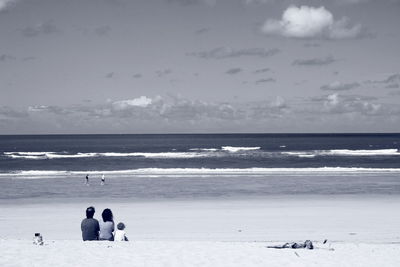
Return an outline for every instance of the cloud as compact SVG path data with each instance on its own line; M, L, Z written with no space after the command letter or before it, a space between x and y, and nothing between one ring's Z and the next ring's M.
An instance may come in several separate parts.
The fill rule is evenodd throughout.
M160 70L156 71L156 75L159 77L160 77L168 75L172 73L172 70L170 69L162 69L164 70Z
M268 72L270 71L270 68L261 68L263 69L258 69L253 72L253 73L258 74Z
M232 120L237 118L236 111L234 107L227 103L212 103L196 100L191 100L183 98L177 97L168 100L160 99L158 105L158 110L159 114L163 119L167 119L169 121L187 121L192 122L207 119L213 119Z
M20 30L23 36L28 37L33 37L44 34L44 35L48 35L52 34L59 33L62 31L56 27L52 20L50 20L43 23L38 24L32 27L30 26L24 28Z
M351 25L348 19L344 17L338 20L335 20L331 12L326 9L322 6L317 8L316 7L302 6L299 7L291 5L285 10L282 16L281 20L269 19L262 26L262 32L268 35L276 35L294 38L316 38L339 39L344 39L360 37L362 33L362 28L360 24L355 25Z
M64 108L57 106L35 105L37 106L29 106L28 108L28 112L42 112L53 113L59 115L64 115L69 113L69 111Z
M228 69L225 73L227 74L234 75L239 73L243 71L241 68L230 68L232 69Z
M317 109L321 112L332 114L346 114L350 113L357 114L361 114L367 116L381 116L390 114L391 110L385 109L383 105L379 103L373 103L378 99L374 97L355 95L341 95L334 93L321 97L317 98L313 98L313 101L322 104L322 108Z
M29 56L27 57L22 58L22 60L23 62L35 60L36 58L37 57Z
M228 47L219 47L209 51L195 52L187 54L187 55L191 56L195 56L200 58L209 59L220 59L233 58L245 56L253 56L265 58L265 57L269 57L275 55L280 52L280 50L276 48L269 49L261 48L236 49L235 49Z
M257 84L266 83L270 83L272 82L273 83L277 81L273 78L269 78L267 79L260 79L255 82Z
M297 131L304 130L317 131L323 127L329 130L334 130L337 125L346 126L349 131L366 127L374 130L378 125L384 127L399 122L400 105L379 103L377 98L357 95L340 95L335 93L307 99L292 98L287 101L282 97L268 98L255 101L225 101L221 102L213 101L194 100L177 96L155 97L143 96L115 101L110 100L104 103L88 102L63 107L59 106L32 106L22 112L12 108L0 107L0 128L5 132L11 132L15 129L22 129L25 124L28 132L44 132L55 131L59 133L80 133L84 132L99 133L187 132L234 131L242 129L255 129L260 132L271 131ZM301 128L296 127L302 124Z
M12 6L16 4L15 3L18 1L16 0L0 0L0 12L6 10Z
M208 102L196 100L191 100L183 98L177 97L178 98L166 99L159 98L158 106L160 114L163 118L173 121L202 121L207 120L228 121L232 122L233 121L254 120L258 122L261 121L279 116L288 111L288 107L282 98L278 98L271 101L262 101L242 103L214 102Z
M400 83L400 73L395 73L387 76L386 78L373 80L370 80L364 81L368 84L396 84Z
M292 63L292 65L303 66L319 66L331 64L337 60L330 56L323 58L299 59L295 60Z
M279 117L287 113L290 109L283 98L278 97L269 101L244 102L240 103L218 102L210 102L171 96L167 97L156 96L152 98L145 96L141 96L136 98L116 101L109 101L104 104L90 105L90 103L85 103L85 105L75 105L67 108L50 106L35 106L29 107L28 112L37 118L41 114L46 118L46 114L50 113L66 120L72 120L76 119L82 121L90 122L94 119L99 120L121 121L126 123L134 121L143 121L155 123L166 123L193 124L210 121L224 121L228 122L244 120L252 120L261 121L266 119Z
M152 103L152 99L145 96L141 96L141 97L133 99L128 100L124 100L118 101L112 103L113 107L117 109L117 110L121 110L133 107L141 107L143 108L148 106Z
M210 31L210 29L208 28L202 28L197 30L196 29L195 34L197 34L198 35L206 33Z
M10 61L16 60L16 57L11 55L6 54L2 54L1 56L0 54L0 60L1 62Z
M111 73L107 73L105 76L105 78L108 78L109 79L114 77L115 73L116 72L109 72Z
M28 113L25 111L20 111L10 107L6 106L0 106L0 118L6 118L4 119L13 118L23 118L28 116Z
M276 98L271 101L261 101L253 103L248 107L248 112L247 117L257 120L264 120L267 118L281 118L285 115L286 115L290 112L290 108L286 103L285 99L279 96L276 97Z
M390 85L386 85L385 88L391 89L395 89L400 88L400 85L398 84L388 84Z
M329 84L323 85L319 88L322 90L335 91L341 91L350 90L356 88L360 86L360 84L356 82L352 83L344 83L337 81L336 81Z
M398 73L393 73L395 74L390 74L388 75L384 78L372 80L368 80L364 81L364 84L368 86L369 85L376 86L376 85L380 86L384 86L386 88L391 89L395 89L400 88L400 74Z

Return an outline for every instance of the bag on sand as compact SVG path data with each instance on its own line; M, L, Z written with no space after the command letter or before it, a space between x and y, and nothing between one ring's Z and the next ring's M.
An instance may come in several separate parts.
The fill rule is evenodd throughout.
M295 243L297 242L289 243L285 243L284 245L272 246L268 246L268 248L284 249L285 248L299 249L301 248L310 249L314 249L314 247L311 241L309 240L307 240L303 243Z
M33 240L33 244L38 245L42 245L44 244L43 239L43 238L40 233L35 233Z

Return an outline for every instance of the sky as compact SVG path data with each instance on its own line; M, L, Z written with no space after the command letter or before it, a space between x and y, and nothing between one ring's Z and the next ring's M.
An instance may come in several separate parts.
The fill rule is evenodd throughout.
M0 0L0 134L54 134L163 133L341 133L400 132L400 0L303 0L107 0Z

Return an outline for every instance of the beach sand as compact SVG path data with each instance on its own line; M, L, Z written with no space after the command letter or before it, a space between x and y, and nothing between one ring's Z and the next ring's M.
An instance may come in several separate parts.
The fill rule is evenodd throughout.
M6 201L1 202L0 256L0 266L109 266L113 264L117 266L377 266L400 266L400 214L400 197L396 196L369 195L349 196L344 195L326 196L316 196L298 195L251 199L185 200L139 201L126 200L64 199L55 200L50 203L43 201L18 201L14 203ZM104 242L81 242L80 223L84 216L85 208L93 204L96 208L95 218L100 218L101 211L105 208L112 208L116 223L122 221L127 225L126 232L131 241L126 243ZM313 240L316 250L270 249L265 246L307 240ZM32 239L35 232L40 232L46 241L44 246L32 245ZM323 239L328 239L328 244L322 244Z

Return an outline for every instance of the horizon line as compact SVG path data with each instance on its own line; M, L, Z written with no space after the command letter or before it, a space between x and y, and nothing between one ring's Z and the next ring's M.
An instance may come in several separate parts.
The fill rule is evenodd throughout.
M0 134L0 136L63 136L68 135L81 136L86 135L84 136L91 135L396 135L400 134L400 132L307 132L272 132L268 133L264 132L248 132L250 133L233 132L229 133L225 132L218 132L216 133L42 133L10 134Z

